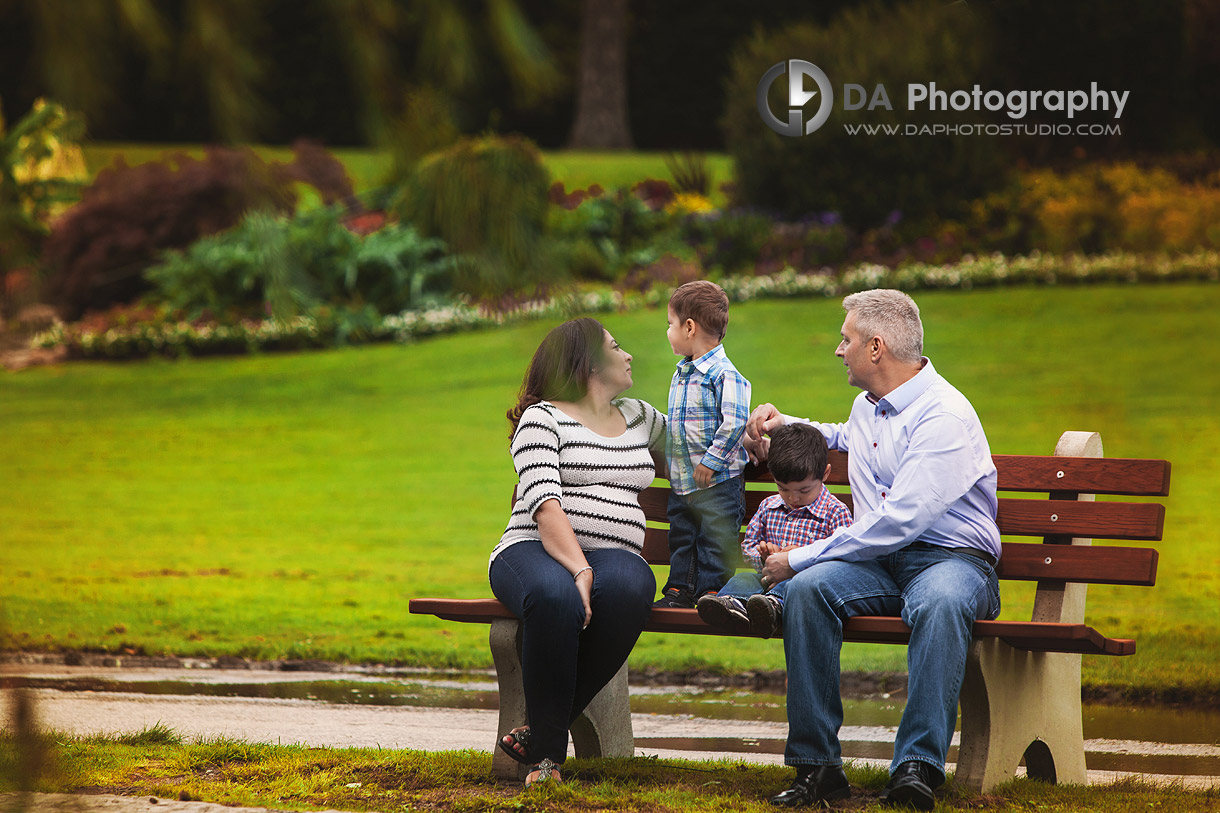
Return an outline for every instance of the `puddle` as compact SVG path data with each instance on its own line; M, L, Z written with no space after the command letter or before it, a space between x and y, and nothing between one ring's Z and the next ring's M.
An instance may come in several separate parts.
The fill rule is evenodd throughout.
M78 672L75 676L39 674L4 677L0 686L79 692L307 700L330 704L497 710L499 701L495 683L484 676L442 674L401 678L345 675L341 677L281 675L272 680L261 674L256 681L242 674L174 675L172 679L112 679ZM1153 707L1085 706L1083 716L1088 769L1190 776L1220 776L1220 710ZM717 753L783 754L784 743L775 726L786 724L784 695L732 688L712 689L669 687L632 687L631 708L637 714L673 715L700 719L767 723L767 737L638 737L639 748ZM903 698L844 700L843 756L849 758L889 760L892 756L892 742L903 710ZM948 757L956 760L956 745Z

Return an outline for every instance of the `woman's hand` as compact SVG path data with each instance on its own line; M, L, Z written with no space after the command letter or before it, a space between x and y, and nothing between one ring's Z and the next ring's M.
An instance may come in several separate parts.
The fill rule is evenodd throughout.
M585 617L583 628L587 628L591 621L592 616L591 603L591 593L593 582L594 572L590 569L585 569L575 577L575 585L581 597L584 609Z

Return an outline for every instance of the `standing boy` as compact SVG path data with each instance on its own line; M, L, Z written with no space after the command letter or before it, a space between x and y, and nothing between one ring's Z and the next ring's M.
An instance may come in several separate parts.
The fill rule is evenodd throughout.
M700 617L709 624L738 632L748 631L765 638L772 637L781 631L784 596L790 579L764 586L760 577L763 562L770 554L810 544L831 535L838 528L852 524L851 511L823 485L830 472L827 443L821 432L808 424L790 424L774 431L771 436L768 466L779 492L765 499L752 518L741 546L744 557L756 570L736 575L714 596L701 596L696 603Z
M669 300L667 337L675 354L681 356L669 390L667 454L671 488L667 514L669 523L670 573L661 597L653 606L694 608L697 597L718 591L734 573L741 527L744 521L744 469L748 459L742 443L750 408L750 385L726 356L722 344L728 321L728 299L721 287L709 281L696 281L679 286Z

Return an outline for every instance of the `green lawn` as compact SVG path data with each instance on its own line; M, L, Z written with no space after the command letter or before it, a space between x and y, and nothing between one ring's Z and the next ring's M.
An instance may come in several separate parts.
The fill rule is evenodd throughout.
M301 354L133 363L78 363L0 375L0 470L6 474L0 510L0 600L6 648L50 649L82 647L177 654L323 658L467 666L490 664L485 627L408 616L405 605L412 596L486 597L486 557L506 521L513 478L504 417L529 356L550 324L536 323L421 342ZM1192 284L921 293L929 356L976 405L996 453L1049 453L1063 429L1099 430L1111 457L1167 457L1175 465L1158 587L1092 587L1090 621L1110 633L1139 639L1134 658L1085 658L1087 682L1214 691L1220 686L1220 513L1214 493L1220 468L1220 348L1214 338L1220 286ZM854 394L832 354L841 317L838 301L806 300L735 305L726 347L753 384L755 398L810 417L843 419ZM717 640L646 634L631 659L634 667L782 668L782 649L776 641ZM606 325L635 357L636 395L664 405L672 361L660 311L608 316ZM902 669L905 648L853 644L845 655L845 669ZM1028 613L1030 585L1005 583L1005 619Z
M545 151L543 157L554 180L562 181L568 190L585 188L597 182L607 189L629 187L641 180L652 178L672 180L663 153L625 152ZM167 155L181 152L201 158L205 149L200 145L87 144L84 150L88 169L91 176L110 165L121 155L129 166L160 159ZM331 151L345 166L357 192L364 192L382 185L391 166L391 158L387 152L369 149L338 148ZM732 180L732 161L726 154L709 154L707 160L712 179L712 199L720 206L726 198L718 189L721 184ZM257 147L259 154L268 161L290 161L292 154L289 147Z
M695 761L643 757L568 760L563 767L564 784L538 786L524 792L514 783L499 783L491 772L491 755L472 751L424 752L405 749L327 749L218 739L184 743L170 729L161 726L118 738L49 736L42 740L45 768L35 783L22 768L26 754L10 736L0 736L0 792L15 790L28 783L41 792L87 792L201 801L240 807L261 807L276 810L453 810L494 813L509 810L567 813L612 810L701 813L712 809L758 813L775 809L766 798L791 784L791 768L756 765L730 759ZM1060 786L1019 778L982 797L950 783L938 793L938 810L988 810L997 813L1074 813L1146 813L1157 810L1210 812L1216 810L1217 791L1188 791L1129 779L1110 786ZM853 787L851 800L835 807L863 811L892 810L879 805L879 794L889 774L884 768L849 764L845 767Z

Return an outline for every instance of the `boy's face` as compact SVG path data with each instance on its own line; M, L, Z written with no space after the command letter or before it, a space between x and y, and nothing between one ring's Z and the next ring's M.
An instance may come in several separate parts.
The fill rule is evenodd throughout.
M809 505L817 499L823 489L823 481L811 475L805 479L798 481L784 483L776 481L779 494L787 506L792 509Z
M680 320L671 308L667 308L667 315L668 323L667 338L675 355L684 357L692 355L694 342L693 337L693 332L690 328L693 324L692 320Z

